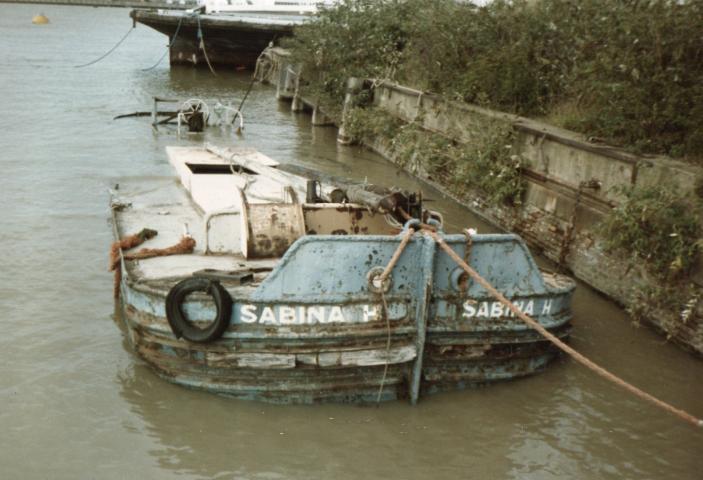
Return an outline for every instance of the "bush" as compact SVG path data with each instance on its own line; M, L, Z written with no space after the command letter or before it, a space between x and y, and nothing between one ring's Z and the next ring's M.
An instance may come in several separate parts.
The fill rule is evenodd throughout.
M494 1L484 7L446 0L343 0L336 6L321 12L317 19L299 27L287 46L293 50L294 59L303 66L309 89L328 109L341 107L346 79L351 76L393 80L458 99L524 115L548 115L564 104L577 105L577 114L565 119L563 126L639 151L695 156L703 156L703 53L703 2L674 0L586 0Z
M371 142L381 140L389 149L396 162L413 171L424 170L429 177L441 183L459 195L465 194L467 186L478 188L489 202L511 205L520 205L525 189L525 181L521 174L522 158L514 153L514 133L510 125L496 121L486 123L470 144L458 144L438 134L425 131L416 122L404 123L382 111L369 108L354 108L345 119L345 129L353 139Z
M665 186L660 185L649 187L623 189L626 198L606 219L602 227L602 234L607 249L629 252L635 258L646 260L651 272L671 281L690 271L696 260L701 247L699 239L700 229L699 219L686 200L671 192L675 189Z

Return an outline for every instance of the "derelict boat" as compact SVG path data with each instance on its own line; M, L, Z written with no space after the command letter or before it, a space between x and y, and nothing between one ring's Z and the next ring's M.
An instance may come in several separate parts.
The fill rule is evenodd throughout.
M419 219L401 223L400 209L433 225L448 245L519 308L561 339L569 335L574 282L565 277L541 272L520 237L511 234L444 234L441 230L441 216L423 211L417 199L397 194L359 204L354 199L376 198L367 192L350 195L283 170L284 166L252 149L169 147L167 153L176 173L174 177L124 181L111 203L117 241L146 228L158 231L140 237L148 254L116 248L120 300L130 344L158 375L177 384L241 398L283 403L356 402L409 398L413 403L426 394L529 375L542 370L559 352L468 277L421 227ZM378 281L410 227L415 228L385 282ZM190 239L191 253L171 249L185 238Z

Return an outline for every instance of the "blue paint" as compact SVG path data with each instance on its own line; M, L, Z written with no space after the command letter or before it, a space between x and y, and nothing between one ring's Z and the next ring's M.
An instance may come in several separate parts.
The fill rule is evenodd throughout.
M367 275L371 269L387 266L403 236L304 236L294 242L263 282L248 295L234 293L231 325L222 338L213 343L212 353L255 354L284 352L301 357L289 368L247 367L224 363L208 368L209 345L194 345L175 339L165 319L165 291L153 290L123 276L123 301L142 315L127 317L127 324L136 336L150 334L150 342L159 344L160 358L196 361L191 368L153 364L162 376L182 385L242 398L282 403L312 403L328 401L374 401L381 381L383 362L370 366L341 365L324 367L309 364L319 356L368 349L384 352L387 332L382 313L381 295L370 290ZM517 318L501 313L493 298L480 286L470 281L466 290L460 290L456 263L428 236L418 233L411 238L393 270L391 286L385 295L388 305L392 346L414 345L418 354L413 360L392 365L381 399L409 397L413 404L424 394L524 376L543 370L555 354L537 334ZM564 281L558 286L547 284L523 241L515 235L474 235L468 263L509 299L534 311L531 316L563 338L569 334L573 282ZM213 319L215 314L212 302L188 301L184 308L190 319L199 320ZM444 235L445 241L462 258L466 254L466 238L462 235Z

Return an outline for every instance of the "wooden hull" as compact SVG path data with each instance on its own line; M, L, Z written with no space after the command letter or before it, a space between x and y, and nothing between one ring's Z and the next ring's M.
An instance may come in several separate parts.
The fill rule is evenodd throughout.
M213 65L253 69L260 54L270 43L292 34L294 23L283 21L256 21L252 18L200 15L200 25L205 51L200 46L198 34L199 25L197 16L189 16L178 13L141 10L132 10L129 15L137 22L146 25L168 36L171 45L169 54L170 64L182 64L207 67L205 53Z
M392 320L390 331L382 321L333 327L313 327L309 326L278 328L233 323L220 340L205 344L176 339L165 317L157 313L165 301L167 290L144 289L126 280L122 284L121 305L129 343L137 354L150 365L159 376L181 386L244 399L283 404L338 403L367 403L410 398L413 368L416 364L418 348L417 322L411 315ZM448 332L447 326L430 320L423 355L419 396L462 389L528 376L542 371L560 353L534 331L519 328L488 332L462 330L460 326ZM550 330L561 338L567 338L570 331L570 313L564 310ZM390 348L386 347L390 332Z
M358 204L291 201L305 197L300 178L280 170L274 161L247 149L229 151L169 148L169 156L178 176L120 182L119 198L112 201L116 240L148 227L154 234L143 244L152 251L166 251L179 240L186 224L195 247L192 253L149 257L120 257L121 277L119 287L128 337L135 351L161 376L180 385L241 398L281 403L362 402L408 398L413 404L423 395L526 376L541 371L558 352L478 284L463 278L464 272L423 230L398 232L388 216ZM522 240L514 235L442 235L443 242L519 308L562 339L570 334L572 280L540 271ZM382 286L373 281L395 258L393 266ZM217 334L206 338L198 335L214 324ZM177 295L187 284L200 286ZM402 237L405 241L402 252L396 256Z

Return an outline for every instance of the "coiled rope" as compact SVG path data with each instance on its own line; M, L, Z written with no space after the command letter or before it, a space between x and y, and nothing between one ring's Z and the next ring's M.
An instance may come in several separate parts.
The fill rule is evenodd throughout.
M165 51L155 64L149 67L141 70L144 71L148 71L152 70L157 67L169 52L171 48L174 44L176 40L180 30L185 15L182 15L179 19L176 30L175 31L173 37L167 46Z
M90 62L83 64L79 65L75 65L74 68L83 68L97 63L102 60L108 56L117 49L136 28L136 22L127 32L113 47L104 54L98 58Z
M137 234L127 236L115 242L111 245L109 270L115 272L113 294L115 299L119 299L122 275L121 262L121 257L125 260L136 260L164 256L192 253L196 243L194 239L188 235L184 235L178 243L169 247L154 249L144 248L134 253L124 253L124 251L140 245L158 234L155 230L145 228Z

